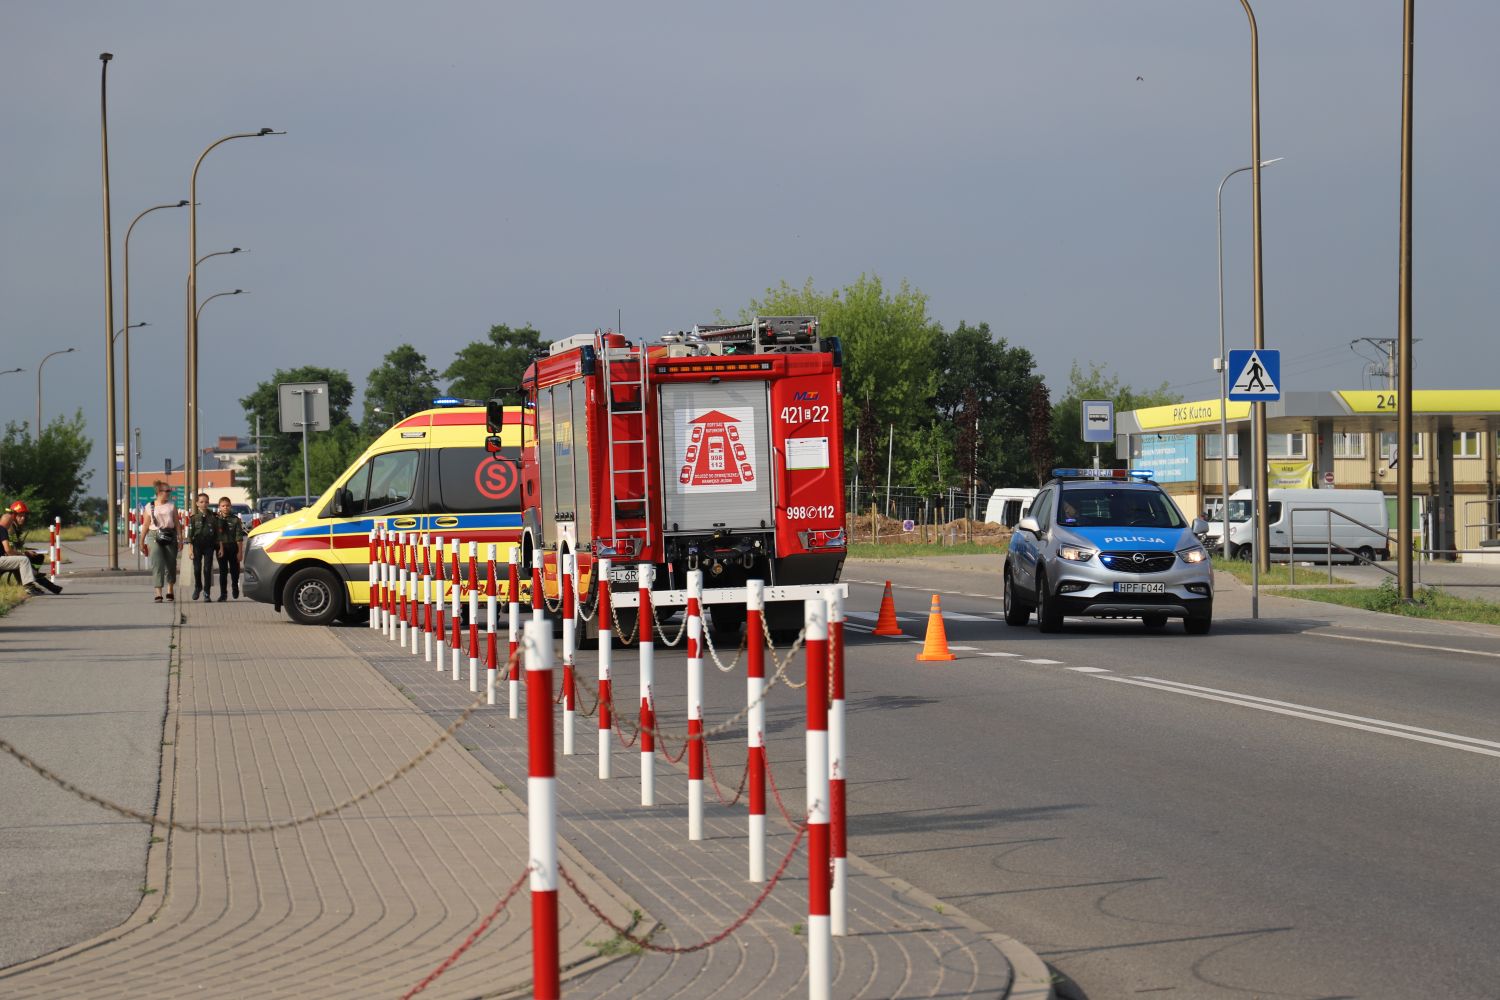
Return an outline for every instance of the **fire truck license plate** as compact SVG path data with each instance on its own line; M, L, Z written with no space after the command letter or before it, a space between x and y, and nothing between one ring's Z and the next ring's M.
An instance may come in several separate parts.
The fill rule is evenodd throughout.
M1114 587L1115 592L1120 593L1153 594L1165 594L1165 584L1158 583L1115 582Z
M612 566L610 572L610 579L612 584L633 584L637 582L637 568L634 564L625 566Z

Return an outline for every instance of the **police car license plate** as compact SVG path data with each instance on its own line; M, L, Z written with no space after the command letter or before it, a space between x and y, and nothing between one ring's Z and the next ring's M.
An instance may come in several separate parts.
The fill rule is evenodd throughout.
M1114 591L1118 593L1147 594L1165 594L1165 585L1161 583L1117 582L1114 585Z
M637 568L634 564L625 566L612 566L610 572L610 579L612 584L635 584L637 580Z

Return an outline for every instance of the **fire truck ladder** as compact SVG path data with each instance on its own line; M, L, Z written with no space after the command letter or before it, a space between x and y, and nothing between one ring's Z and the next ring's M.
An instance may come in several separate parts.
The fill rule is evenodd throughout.
M647 401L649 370L645 350L636 344L629 347L603 349L603 385L610 442L607 450L612 531L616 550L626 550L626 539L638 540L641 547L630 556L651 546L650 493L651 479L647 467L648 440ZM621 468L624 453L635 457L626 464L641 466Z

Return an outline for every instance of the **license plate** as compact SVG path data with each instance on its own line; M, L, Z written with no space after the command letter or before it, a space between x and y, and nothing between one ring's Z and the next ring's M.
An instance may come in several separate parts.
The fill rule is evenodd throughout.
M633 584L637 582L637 568L633 565L619 567L611 566L610 577L611 583L622 584Z
M1140 594L1165 594L1165 585L1161 583L1117 582L1113 585L1115 593Z

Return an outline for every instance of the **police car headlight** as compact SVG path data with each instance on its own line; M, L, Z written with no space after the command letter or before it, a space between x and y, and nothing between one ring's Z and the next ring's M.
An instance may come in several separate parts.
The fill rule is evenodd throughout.
M259 549L268 547L280 538L282 532L276 531L272 531L251 536L250 541L250 549Z
M1177 554L1182 561L1189 564L1196 564L1201 563L1207 559L1208 555L1205 549L1200 546L1194 546L1186 549L1179 550Z
M1085 562L1091 559L1095 553L1095 550L1075 545L1064 544L1059 547L1058 554L1062 559L1078 562Z

